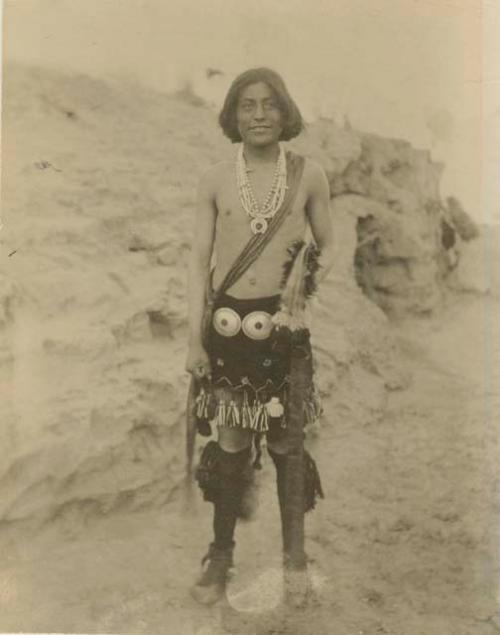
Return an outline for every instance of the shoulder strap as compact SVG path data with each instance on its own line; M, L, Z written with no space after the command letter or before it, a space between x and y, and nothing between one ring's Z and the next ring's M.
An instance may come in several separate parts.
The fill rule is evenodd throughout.
M288 151L286 152L287 166L287 191L282 206L271 220L265 233L253 235L235 261L218 288L213 294L212 299L214 299L224 292L234 284L260 255L264 249L274 236L291 210L298 191L304 168L305 160L303 156ZM209 280L211 284L211 274Z

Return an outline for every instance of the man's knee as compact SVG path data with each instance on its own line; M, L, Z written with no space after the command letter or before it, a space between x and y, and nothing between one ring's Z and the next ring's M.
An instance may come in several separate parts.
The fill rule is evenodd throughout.
M251 446L252 438L252 432L246 429L232 428L218 428L218 445L226 452L239 452L242 450Z
M267 447L273 452L277 454L285 454L289 452L288 432L287 428L283 428L279 423L272 423L266 434L266 439Z
M289 450L289 446L286 438L281 439L275 439L271 441L267 439L267 444L268 450L272 453L279 455L286 455Z
M252 436L248 430L225 428L218 428L218 441L212 440L203 449L195 475L199 485L203 492L205 500L215 502L218 493L232 486L242 486L249 480L250 462L252 450L251 444Z

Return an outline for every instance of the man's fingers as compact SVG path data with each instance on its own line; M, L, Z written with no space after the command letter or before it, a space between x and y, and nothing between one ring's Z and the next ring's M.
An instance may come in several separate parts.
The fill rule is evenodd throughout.
M198 379L202 379L206 378L210 379L211 372L210 364L203 360L199 360L194 363L186 363L186 370L196 378Z
M194 371L196 375L196 376L200 377L200 378L205 376L206 374L206 368L202 365L196 365Z

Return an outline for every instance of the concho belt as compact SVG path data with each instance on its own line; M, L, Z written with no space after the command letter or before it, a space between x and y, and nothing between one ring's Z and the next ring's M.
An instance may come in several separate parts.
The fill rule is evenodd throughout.
M216 331L221 335L227 337L232 337L238 334L241 329L248 338L256 340L262 340L268 338L273 328L272 315L263 311L255 311L247 314L242 320L237 312L228 307L221 307L214 312L213 319L213 324Z

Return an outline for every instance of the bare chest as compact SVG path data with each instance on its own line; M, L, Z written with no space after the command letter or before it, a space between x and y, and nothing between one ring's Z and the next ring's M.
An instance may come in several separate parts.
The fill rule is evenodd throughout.
M288 248L296 241L304 238L307 221L306 211L307 195L306 188L302 182L299 187L292 207L269 244L259 257L228 291L237 297L245 298L269 296L280 292L280 288L284 264L289 257ZM250 219L241 202L236 183L236 178L227 176L216 196L217 217L215 235L216 264L213 281L216 289L253 234L250 227ZM260 203L267 195L267 185L272 183L272 174L270 179L255 180L254 190L256 199Z
M252 234L250 227L251 218L246 211L241 201L235 178L227 180L220 189L216 197L217 216L216 231L216 238L231 239L233 243L250 238ZM303 187L299 187L294 203L279 233L289 235L302 235L306 221L306 194ZM267 196L272 185L273 174L259 178L255 176L252 182L252 187L256 201L261 207Z

